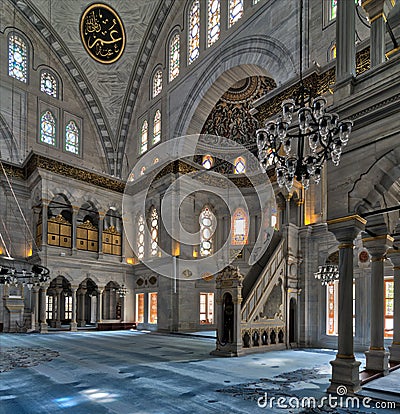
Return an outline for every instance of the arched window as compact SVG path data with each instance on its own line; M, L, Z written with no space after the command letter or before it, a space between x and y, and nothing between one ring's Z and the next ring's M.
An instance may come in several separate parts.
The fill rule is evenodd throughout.
M158 221L158 215L157 211L155 207L152 207L150 211L150 219L151 239L151 256L156 256L158 253L158 232L159 228Z
M143 259L144 258L145 248L145 223L144 219L142 215L140 215L137 222L137 241L136 239L137 247L137 254L139 259Z
M218 40L220 33L220 0L208 0L208 29L207 42L207 46L211 46L214 42Z
M152 96L153 98L160 94L162 90L162 70L160 69L156 71L153 77L153 83L152 88L153 88L152 92Z
M189 27L188 50L188 63L190 64L199 57L200 47L200 0L194 0L190 9L189 16Z
M169 53L169 81L171 81L176 78L179 74L180 68L180 37L178 33L176 33L172 38L170 42Z
M212 156L208 154L206 155L204 155L202 160L202 164L205 169L210 169L214 164L214 160Z
M19 36L15 34L9 35L8 49L9 55L9 68L8 75L18 80L27 83L27 64L28 66L27 57L27 45L25 41Z
M153 126L153 145L158 143L161 139L161 111L159 110L158 109L155 113L154 117Z
M212 254L213 250L213 234L215 230L216 226L216 217L212 212L209 207L205 206L200 214L200 255L204 257L204 256L208 256Z
M332 60L336 58L336 44L333 44L330 49L329 54L329 59Z
M79 130L75 122L76 121L71 120L66 126L65 131L65 150L74 154L79 154Z
M234 24L242 17L244 8L243 1L245 0L230 0L229 7L229 26L231 26Z
M140 154L142 154L147 151L148 147L148 122L145 120L142 125L141 132L141 139Z
M52 97L57 98L58 96L58 90L57 79L50 72L44 71L41 73L40 86L41 91Z
M243 245L247 244L248 240L248 217L245 211L241 208L237 208L233 215L232 222L232 226L231 245Z
M329 21L330 20L332 20L336 18L337 8L337 0L330 0Z
M56 123L55 119L53 115L50 111L46 111L41 117L40 122L40 141L47 144L54 146L56 145Z
M234 162L234 174L241 174L246 172L246 162L245 158L240 156L241 157L237 157Z

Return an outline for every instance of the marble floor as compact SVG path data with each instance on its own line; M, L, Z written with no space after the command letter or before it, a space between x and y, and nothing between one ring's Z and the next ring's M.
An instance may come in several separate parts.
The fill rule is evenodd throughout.
M214 346L214 339L206 337L161 334L136 331L103 332L51 333L46 335L32 334L0 334L1 355L0 364L0 413L12 414L27 413L118 413L122 414L139 413L145 414L172 413L274 413L400 413L400 407L392 409L377 409L373 400L369 407L351 408L339 408L328 404L322 399L329 384L330 370L329 361L334 358L335 352L331 350L291 350L254 354L238 358L219 358L208 355ZM311 408L304 406L304 398L314 398L318 406ZM357 355L364 365L363 355ZM277 398L284 398L278 406Z

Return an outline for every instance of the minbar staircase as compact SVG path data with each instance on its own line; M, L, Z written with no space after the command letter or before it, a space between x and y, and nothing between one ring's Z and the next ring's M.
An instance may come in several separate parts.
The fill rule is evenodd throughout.
M279 233L275 233L267 250L261 258L250 270L243 281L241 315L241 327L242 349L243 353L253 352L270 349L273 350L286 348L286 329L284 315L284 291L282 285L285 279L286 264L285 255L285 245L284 240ZM264 310L268 300L276 312L272 315L264 315Z

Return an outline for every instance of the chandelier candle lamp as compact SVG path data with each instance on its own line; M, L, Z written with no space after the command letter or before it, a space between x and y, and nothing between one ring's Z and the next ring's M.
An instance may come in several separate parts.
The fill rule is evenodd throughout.
M339 164L342 148L347 145L353 124L351 120L340 121L338 114L327 112L327 100L321 96L312 99L311 92L303 83L302 70L302 13L303 5L301 1L300 18L300 85L297 93L293 98L282 102L282 112L276 120L269 121L265 124L265 128L257 130L256 134L259 160L261 167L265 171L269 165L275 165L278 187L286 187L290 192L295 178L302 183L304 189L308 189L311 178L316 185L320 182L322 168L325 161L330 157L335 167Z
M318 267L318 270L314 275L316 279L321 281L322 285L327 285L339 279L339 270L337 265L324 265Z

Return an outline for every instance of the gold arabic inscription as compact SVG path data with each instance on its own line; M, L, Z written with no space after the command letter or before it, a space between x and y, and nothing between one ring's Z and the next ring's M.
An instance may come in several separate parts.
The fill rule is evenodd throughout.
M90 56L97 61L104 64L110 64L118 60L121 56L124 50L125 44L125 31L121 20L116 12L108 5L96 3L89 6L82 15L80 22L80 32L83 45Z

